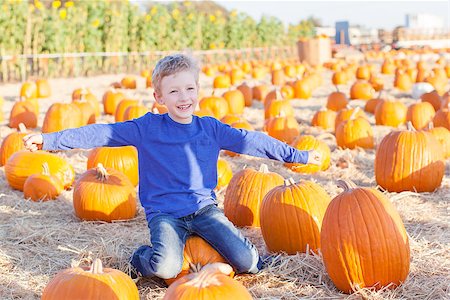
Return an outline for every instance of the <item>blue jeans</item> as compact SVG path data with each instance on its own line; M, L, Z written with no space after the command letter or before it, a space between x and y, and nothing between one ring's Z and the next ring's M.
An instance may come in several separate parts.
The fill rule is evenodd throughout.
M177 218L164 214L155 216L148 224L150 230L151 242L152 247L145 245L138 248L133 254L131 260L131 264L144 276L156 276L164 279L175 278L180 272L182 267L184 246L188 237L193 234L200 236L205 240L224 257L227 262L239 273L257 273L261 267L262 263L256 248L227 218L219 208L215 205L211 204L185 217Z

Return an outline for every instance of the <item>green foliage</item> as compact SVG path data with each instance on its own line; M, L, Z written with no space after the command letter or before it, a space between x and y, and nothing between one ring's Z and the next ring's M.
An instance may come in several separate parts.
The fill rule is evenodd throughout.
M89 1L38 1L4 0L0 5L0 27L2 31L0 38L0 48L3 54L37 53L90 52L140 52L154 50L180 50L188 48L194 50L219 49L226 48L231 49L273 46L292 44L299 38L314 35L314 19L302 21L297 25L290 25L287 32L281 21L273 17L263 17L258 23L247 14L234 11L229 12L211 1L189 2L173 2L166 5L155 2L149 2L148 11L142 11L135 5L126 0L109 1L105 0Z

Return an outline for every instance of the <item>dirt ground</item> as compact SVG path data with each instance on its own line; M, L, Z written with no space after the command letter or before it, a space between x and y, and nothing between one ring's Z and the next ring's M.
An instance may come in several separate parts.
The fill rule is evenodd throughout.
M137 247L150 241L143 210L139 209L136 217L129 221L109 223L97 222L82 222L74 214L72 204L72 190L65 191L54 201L36 203L24 200L22 192L11 189L4 176L4 167L0 167L0 299L39 299L45 286L57 272L73 265L86 265L95 257L101 258L104 266L126 270L128 258ZM315 255L276 255L273 264L256 275L242 275L235 278L244 284L255 299L450 299L450 205L450 161L446 160L446 175L439 189L432 193L385 193L400 213L410 239L411 255L410 273L405 283L394 290L371 291L364 289L350 296L339 292L328 277L320 257ZM335 139L325 139L331 150L331 166L328 170L311 175L298 174L287 169L280 162L244 156L232 157L221 155L231 166L234 174L244 167L258 169L261 163L268 164L269 170L288 178L317 181L333 198L341 191L336 185L336 179L352 179L358 186L376 187L374 172L375 150L344 150L337 148ZM41 106L38 131L41 127L46 109L54 102L70 102L72 90L83 86L89 88L99 100L112 82L119 81L126 74L118 74L85 78L49 79L53 93L50 98L39 100ZM324 84L314 91L312 99L306 100L292 100L296 118L301 125L301 133L318 136L324 132L309 126L314 112L325 105L328 94L335 90L330 83L331 71L323 72ZM19 93L20 84L2 84L0 88L0 94L5 100L3 111L5 117L0 127L0 134L2 139L13 131L7 125L10 110ZM137 284L142 299L161 299L167 288L162 281L155 279L143 279ZM88 150L75 150L60 153L74 168L77 178L86 170ZM262 103L255 101L253 106L245 109L244 115L257 130L262 130L264 116ZM144 100L144 104L149 105L153 102L152 89L145 89L144 79L139 77L137 91L126 91L129 95ZM255 243L263 255L267 253L260 229L243 228L242 232ZM389 95L407 104L415 101L411 97L392 88L393 76L384 76ZM201 74L201 86L205 95L211 92L212 79ZM376 141L380 141L392 128L381 126L374 126ZM113 117L102 115L97 122L113 122ZM218 199L222 206L225 190L218 191ZM336 162L344 160L348 163L348 168L340 168ZM364 106L364 101L351 101L351 106ZM342 86L342 91L349 92L350 85ZM370 122L374 125L374 117L368 113Z

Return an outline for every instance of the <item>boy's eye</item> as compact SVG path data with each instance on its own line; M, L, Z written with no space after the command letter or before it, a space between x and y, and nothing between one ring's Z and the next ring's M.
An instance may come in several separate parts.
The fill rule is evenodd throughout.
M189 87L188 90L194 90L194 88L193 87Z
M171 90L173 91L170 91L170 93L174 93L178 91L175 90Z

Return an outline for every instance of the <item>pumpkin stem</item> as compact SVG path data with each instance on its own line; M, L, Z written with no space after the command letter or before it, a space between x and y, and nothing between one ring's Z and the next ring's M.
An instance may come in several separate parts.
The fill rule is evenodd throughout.
M211 263L213 264L208 264L191 280L184 284L196 287L206 287L216 282L214 274L222 274L229 275L233 270L231 266L227 264L223 263Z
M89 272L93 274L101 274L103 273L103 269L102 262L99 258L96 258L93 262L90 268Z
M290 178L284 180L284 183L285 187L292 186L294 186L296 184L293 178L292 177L288 177Z
M343 188L345 192L351 189L357 188L357 186L353 181L349 180L338 180L336 183L338 187Z
M340 92L338 86L339 85L334 85L334 86L336 90L336 92Z
M434 124L431 120L431 122L429 122L428 126L428 130L432 130L434 128Z
M417 131L414 127L411 121L408 121L406 125L407 125L407 129L410 131L416 132Z
M25 125L23 123L19 123L18 128L20 133L26 133L26 129L27 129Z
M283 99L283 97L279 88L277 88L275 89L276 99Z
M44 162L42 165L42 170L43 168L42 174L48 176L52 175L50 173L49 166L47 162Z
M98 163L97 166L96 170L97 172L97 178L98 180L103 182L104 181L107 179L109 174L107 172L106 168L100 163Z
M261 164L259 171L260 172L265 173L269 173L268 166L265 164Z
M356 107L353 111L349 119L349 120L353 120L357 117L356 116L359 112L360 108L358 107Z

